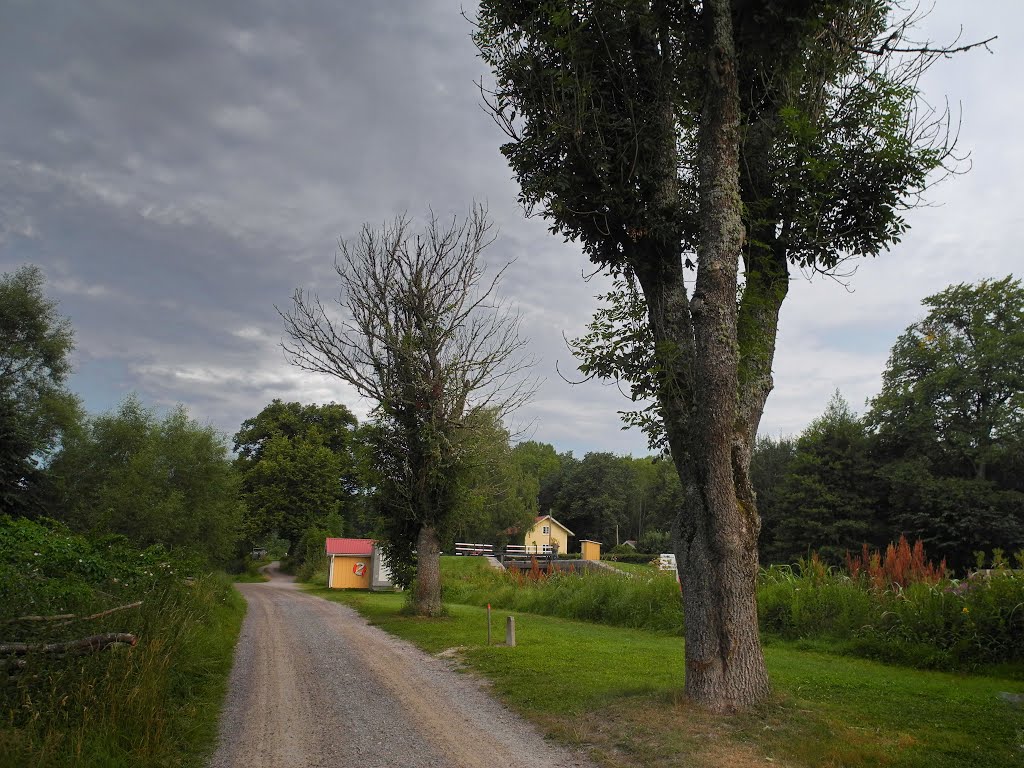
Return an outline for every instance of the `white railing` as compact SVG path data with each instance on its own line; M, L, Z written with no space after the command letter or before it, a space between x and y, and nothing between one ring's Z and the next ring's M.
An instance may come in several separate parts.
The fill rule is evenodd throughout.
M455 547L455 555L482 556L493 555L493 545L488 544L462 543L456 542Z
M534 544L530 545L507 545L504 552L508 555L525 555L538 554L549 555L554 553L558 550L556 545L547 544L537 545Z

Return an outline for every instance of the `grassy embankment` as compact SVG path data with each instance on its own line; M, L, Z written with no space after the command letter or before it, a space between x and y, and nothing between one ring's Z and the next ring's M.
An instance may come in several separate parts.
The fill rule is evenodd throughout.
M461 646L460 658L470 667L493 681L497 694L556 738L590 750L599 763L610 766L737 766L775 764L799 766L878 766L935 768L1024 765L1024 709L1001 698L1000 693L1023 694L1024 683L988 675L962 675L912 669L807 650L803 643L769 638L765 651L775 693L771 701L756 712L733 718L711 718L682 701L682 639L671 633L602 625L504 609L496 614L496 635L500 635L505 614L517 615L517 648L486 647L485 609L453 602L459 592L476 600L480 581L473 575L477 561L445 560L449 605L449 618L429 622L400 615L403 595L333 592L328 597L352 604L379 626L432 652ZM636 579L618 579L625 590L637 590ZM610 587L591 587L608 597ZM662 612L648 608L648 615L658 617Z
M261 568L270 564L272 560L268 559L256 560L247 559L245 562L245 569L239 573L231 575L232 580L237 583L261 583L269 581L269 578L260 571Z
M69 768L204 765L215 743L219 713L233 658L234 646L245 611L244 601L224 574L188 576L188 565L157 549L138 552L116 537L91 541L58 528L48 529L30 522L0 520L0 623L4 638L32 642L58 642L106 632L132 633L138 638L135 647L117 647L85 655L28 654L23 668L0 674L0 767ZM59 621L24 621L22 616L72 614L80 617L141 600L143 605L92 619L79 619L66 624Z

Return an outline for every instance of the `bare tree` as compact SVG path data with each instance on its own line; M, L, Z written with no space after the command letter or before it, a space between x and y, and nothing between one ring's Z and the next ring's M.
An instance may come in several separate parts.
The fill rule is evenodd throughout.
M437 615L441 609L439 558L441 538L455 506L458 474L464 465L472 432L482 420L475 417L485 409L502 417L524 404L534 391L517 312L498 300L496 290L507 265L486 279L481 254L494 238L485 207L475 205L466 219L441 222L432 212L423 233L412 235L410 221L404 214L378 231L365 224L355 243L342 242L335 266L341 288L334 307L326 307L316 295L300 289L295 292L291 309L281 313L290 342L282 345L290 361L302 369L336 376L376 403L375 459L381 478L381 499L389 521L387 549L399 570L416 551L414 609L421 615Z

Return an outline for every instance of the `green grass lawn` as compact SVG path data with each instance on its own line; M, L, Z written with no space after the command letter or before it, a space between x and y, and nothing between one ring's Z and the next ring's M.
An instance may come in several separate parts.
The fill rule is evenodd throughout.
M647 576L662 574L663 572L659 571L657 567L647 564L622 563L608 560L602 560L604 564L625 572L638 575ZM672 576L672 574L666 572L665 575Z
M775 641L764 650L776 695L756 712L732 718L716 718L687 705L682 698L683 658L680 637L501 610L494 612L494 637L502 639L506 615L517 615L517 647L486 646L486 611L477 607L450 605L447 619L424 620L401 615L403 595L315 590L317 594L353 605L375 624L434 653L459 646L464 664L494 682L494 690L515 709L537 722L549 735L574 745L587 747L598 762L608 766L736 766L776 764L803 766L886 766L931 768L1024 765L1024 708L999 699L999 692L1024 693L1024 683L1001 678L926 672L799 649L793 644Z

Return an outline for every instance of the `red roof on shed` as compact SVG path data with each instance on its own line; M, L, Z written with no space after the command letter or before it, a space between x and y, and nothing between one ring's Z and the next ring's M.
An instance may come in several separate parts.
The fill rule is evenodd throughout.
M326 555L372 555L374 543L372 539L330 538L326 538Z

